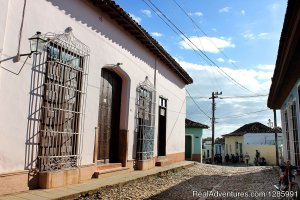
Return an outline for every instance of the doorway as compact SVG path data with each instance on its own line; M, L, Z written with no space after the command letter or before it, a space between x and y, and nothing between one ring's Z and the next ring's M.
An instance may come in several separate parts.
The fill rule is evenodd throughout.
M159 109L158 126L158 156L166 156L166 125L167 107L167 99L163 98L164 97L159 97Z
M191 160L192 158L192 136L188 135L186 135L185 138L185 160Z
M119 134L120 130L119 126L120 122L120 110L121 100L122 80L116 73L110 70L106 69L102 69L101 74L101 80L99 104L99 112L98 125L99 129L98 140L98 163L111 163L120 162L119 157Z

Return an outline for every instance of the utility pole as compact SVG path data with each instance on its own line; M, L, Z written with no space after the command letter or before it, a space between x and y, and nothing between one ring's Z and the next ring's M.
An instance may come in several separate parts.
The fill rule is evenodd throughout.
M215 111L216 107L215 98L218 98L218 95L222 95L222 92L218 93L220 92L212 92L212 96L208 99L212 99L212 149L211 153L212 157L212 163L214 163L214 140L215 124Z
M275 145L276 161L276 165L279 166L279 160L278 145L278 141L277 126L277 120L276 113L276 109L273 109L274 117L274 124L275 140Z

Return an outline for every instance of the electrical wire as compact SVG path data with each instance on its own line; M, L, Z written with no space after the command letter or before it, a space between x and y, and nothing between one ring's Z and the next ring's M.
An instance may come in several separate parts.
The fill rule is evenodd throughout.
M231 115L227 116L219 117L218 119L234 118L240 117L247 116L251 114L253 114L263 112L270 110L271 109L262 109L264 110L260 110L252 112L241 114L237 115L233 115L229 116Z
M176 0L173 0L173 1L180 9L192 22L196 27L197 28L201 31L204 36L208 37L208 39L220 52L223 56L229 60L231 60L224 52L222 49L218 48L218 47L209 37L203 29L199 26L197 22L195 22L191 16L187 13L185 9L181 6L180 5ZM229 63L232 64L235 68L240 69L235 63L231 62Z
M202 55L198 54L199 55L209 64L218 68L228 80L230 80L238 86L254 94L256 94L255 93L241 84L228 74L219 66L207 55L200 49L186 36L184 32L179 29L161 10L154 4L149 0L148 1L156 10L153 9L146 1L147 0L143 0L146 5L162 19L161 16L161 15L171 24L175 27L175 29L179 31L181 33L179 34L176 32L174 32L182 38L182 36L192 44ZM164 19L163 21L170 27L166 22ZM194 52L198 52L193 48ZM159 15L157 12L157 11L160 13ZM208 62L209 60L210 62L210 63ZM189 46L191 47L190 44Z
M223 96L218 99L230 99L245 98L251 98L264 97L270 95L268 94L258 94L256 95L237 96ZM202 96L195 96L192 98L197 99L207 99L210 97ZM188 98L190 97L188 96L187 96Z
M210 119L212 118L206 114L199 106L194 99L190 94L188 90L186 88L186 91L196 106L204 115Z

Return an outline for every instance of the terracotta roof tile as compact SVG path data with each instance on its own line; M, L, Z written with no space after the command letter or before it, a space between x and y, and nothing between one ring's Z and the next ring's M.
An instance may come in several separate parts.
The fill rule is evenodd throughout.
M274 129L267 126L263 124L258 122L253 122L255 123L250 123L243 126L232 132L228 134L222 135L225 136L242 136L246 134L247 133L274 133ZM280 132L282 131L281 128L278 128L278 132Z
M193 121L188 119L185 119L185 127L188 128L199 128L208 129L209 127L209 126L196 122Z

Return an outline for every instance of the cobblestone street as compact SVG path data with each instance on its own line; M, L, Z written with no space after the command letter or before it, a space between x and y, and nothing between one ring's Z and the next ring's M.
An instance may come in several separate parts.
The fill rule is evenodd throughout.
M232 196L225 199L275 199L276 198L271 196L275 194L275 188L272 186L278 182L278 172L272 167L235 167L200 164L193 165L194 166L162 175L158 177L148 177L126 184L121 187L109 187L101 190L93 195L95 199L176 199L224 199L224 197L206 196L207 192L216 192L220 194L224 192L231 193ZM238 197L235 195L246 195L249 197L242 196ZM255 195L251 198L250 195Z

